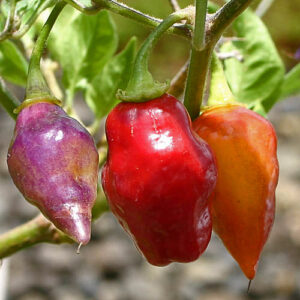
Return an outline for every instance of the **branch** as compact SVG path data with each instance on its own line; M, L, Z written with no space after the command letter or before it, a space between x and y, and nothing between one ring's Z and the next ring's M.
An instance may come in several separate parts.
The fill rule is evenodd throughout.
M30 17L25 24L21 26L18 30L12 33L11 37L15 39L18 39L28 32L28 31L32 26L43 11L48 8L54 4L54 1L52 0L45 0L39 7Z
M75 0L63 0L81 12L87 14L94 14L98 13L101 8L98 4L97 1L94 1L93 5L89 6L84 5L81 1Z
M70 243L73 241L55 228L46 218L40 215L35 218L27 223L24 224L1 235L0 236L0 259L11 255L23 249L27 248L36 244L45 242L50 243L58 244L65 243Z
M60 231L49 221L41 214L35 218L30 221L11 230L1 235L0 236L0 259L11 255L26 248L31 247L37 244L42 243L62 244L63 243L73 243L75 242L66 235ZM95 220L101 216L104 212L108 211L108 205L106 199L102 190L99 190L95 204L93 208L92 215L92 219Z
M177 1L178 0L169 0L169 2L173 10L173 11L177 11L180 10L180 7Z
M181 68L177 74L176 74L172 80L169 88L168 93L172 95L176 98L177 98L183 94L186 80L188 72L189 61L187 61Z
M16 5L16 0L12 0L10 5L10 9L8 14L4 29L3 30L0 34L0 40L3 40L9 37L11 34L14 28L15 15Z
M124 4L114 0L94 0L94 5L90 6L86 6L78 0L63 0L78 10L86 14L94 14L98 13L102 9L106 9L118 14L136 21L148 26L153 27L157 27L162 20L143 13ZM38 9L28 20L25 25L21 25L21 28L15 31L14 24L14 18L11 18L14 14L15 7L12 2L9 18L8 16L4 30L0 34L0 41L10 38L18 39L22 37L31 27L38 17L42 11L53 4L53 0L46 0ZM176 24L168 30L168 33L175 34L187 38L191 38L191 34L192 28L189 24Z
M184 99L184 104L191 117L192 120L196 118L199 114L203 96L204 92L205 85L209 64L211 51L212 51L211 47L205 43L206 29L207 0L196 0L195 28L192 43L191 55L186 86L185 94Z
M213 49L223 33L236 17L242 13L251 3L254 0L231 0L228 2L213 15L207 15L205 34L205 37L203 34L202 28L203 16L202 14L205 6L205 0L196 0L196 17L194 34L190 65L186 87L184 103L192 119L196 118L199 114L200 108L204 93L207 75ZM206 39L203 42L203 35ZM200 28L197 34L198 28Z
M45 0L41 6L32 14L25 24L21 25L21 27L16 30L15 31L14 24L11 20L11 25L10 30L8 30L4 29L2 33L0 35L0 41L2 41L9 38L18 39L22 37L32 26L38 17L46 8L50 7L54 3L53 0ZM9 17L8 16L7 23L9 19ZM10 15L12 15L11 12Z
M268 11L272 4L273 4L274 0L262 0L258 6L256 10L256 12L257 16L262 17L264 16L267 11Z
M216 43L219 39L226 29L238 15L239 15L250 5L253 0L230 0L214 14L210 21L210 25L208 30L206 43Z
M241 62L243 62L244 59L242 54L238 51L237 50L235 51L227 52L217 53L217 55L218 59L223 60L229 59L230 58L234 58Z
M113 0L93 0L94 6L84 6L80 1L76 0L64 0L68 3L77 9L84 13L89 14L93 14L97 13L100 9L106 9L110 11L141 23L148 26L153 27L157 27L162 21L162 20L143 13L143 12L130 7L120 2ZM191 34L192 28L189 24L176 24L166 32L174 34L187 38L191 38Z

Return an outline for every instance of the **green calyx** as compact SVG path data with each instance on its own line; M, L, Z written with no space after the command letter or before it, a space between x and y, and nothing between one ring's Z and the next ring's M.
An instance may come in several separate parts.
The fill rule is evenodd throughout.
M149 36L142 45L136 57L128 84L125 90L118 90L116 96L119 100L127 102L143 102L160 97L168 90L170 82L168 81L161 83L154 80L148 69L148 63L149 57L155 45L164 32L175 23L185 19L192 21L194 17L194 7L188 7L173 13L166 18Z
M209 97L207 103L208 106L224 105L229 104L237 104L233 95L228 85L222 65L222 64L217 56L215 52L214 52L212 56L211 67L211 73L210 90Z
M130 102L143 102L148 100L157 98L166 93L169 88L170 84L169 80L163 83L154 80L151 74L147 71L148 74L144 74L144 78L135 82L130 81L125 91L120 89L117 92L117 98L123 101Z
M56 99L52 94L41 71L40 67L40 63L43 51L49 35L52 28L58 16L66 4L65 2L59 1L55 6L52 11L43 27L37 40L30 59L25 99L21 105L13 111L18 114L23 108L34 103L39 102L49 102L55 104L60 105L60 100Z

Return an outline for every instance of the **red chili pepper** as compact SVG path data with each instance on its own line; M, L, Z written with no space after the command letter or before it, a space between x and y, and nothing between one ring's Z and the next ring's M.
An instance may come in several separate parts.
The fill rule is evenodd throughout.
M165 94L159 98L141 103L120 103L109 114L106 124L106 132L109 150L108 159L102 174L102 184L112 210L125 230L131 235L137 246L152 265L163 266L175 261L180 262L189 262L195 260L206 248L211 236L211 217L208 199L215 185L217 173L213 156L209 146L195 135L191 129L191 122L183 105L172 96Z
M278 163L276 154L277 140L275 132L270 122L254 112L238 105L226 105L210 108L194 121L193 126L198 135L206 141L212 148L216 156L218 171L217 185L211 197L212 205L213 227L229 251L239 264L245 274L249 279L253 279L255 275L259 258L272 226L274 218L275 204L275 190L278 179Z

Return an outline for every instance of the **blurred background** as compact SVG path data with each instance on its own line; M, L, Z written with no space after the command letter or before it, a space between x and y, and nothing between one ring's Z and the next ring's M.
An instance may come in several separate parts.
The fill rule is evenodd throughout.
M278 136L278 152L280 167L280 178L277 190L277 209L275 223L269 239L262 254L256 278L252 283L250 294L246 293L248 282L235 262L227 252L218 238L214 234L206 252L195 262L187 264L175 264L161 268L149 265L140 255L129 238L123 231L110 213L104 215L93 224L93 235L90 244L82 248L80 256L76 254L76 245L63 245L59 246L44 244L25 250L3 261L0 271L0 299L41 300L75 300L85 299L118 300L237 300L241 299L292 300L300 299L300 108L300 97L293 97L275 105L269 116L276 129ZM0 234L29 220L37 214L37 210L26 202L14 186L7 170L6 155L15 122L0 108ZM300 47L300 0L275 0L263 19L268 27L288 70L298 62L294 55ZM188 57L189 47L185 40L174 36L165 36L157 46L151 60L150 67L156 79L160 80L172 77L184 63ZM114 15L120 37L120 50L124 46L130 37L135 34L141 42L150 31L139 24L121 17ZM169 14L171 10L167 0L154 0L150 1L126 0L127 4L148 13L162 18ZM194 1L178 1L183 7ZM23 91L15 90L19 97L23 97Z

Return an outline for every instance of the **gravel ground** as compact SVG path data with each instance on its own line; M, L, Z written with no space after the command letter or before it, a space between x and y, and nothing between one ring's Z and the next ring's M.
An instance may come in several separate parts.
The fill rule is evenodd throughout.
M111 300L225 300L260 299L271 300L300 299L300 129L300 99L291 99L277 105L271 113L270 118L276 128L279 140L278 151L280 166L280 177L277 193L277 209L276 220L270 237L262 255L257 275L248 294L246 292L248 282L216 236L213 236L207 251L195 262L187 264L174 264L161 268L149 265L140 255L128 237L122 230L112 215L107 213L93 225L93 236L90 244L82 248L81 255L76 255L76 245L63 245L59 246L44 244L23 251L4 261L5 265L10 262L7 289L7 300L75 300L88 299ZM4 112L0 110L0 233L25 222L37 214L37 210L26 202L14 186L7 172L6 153L13 130L14 123ZM3 289L0 293L0 300L6 299L2 296ZM0 268L3 273L4 264ZM1 279L0 286L5 283Z

